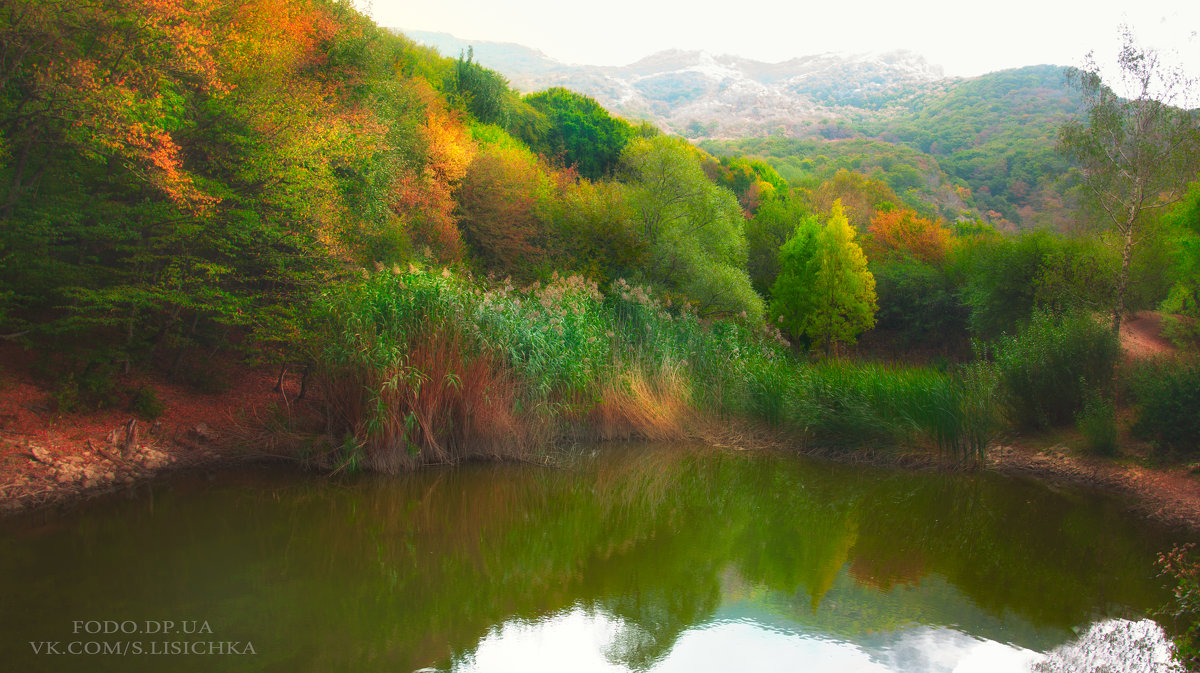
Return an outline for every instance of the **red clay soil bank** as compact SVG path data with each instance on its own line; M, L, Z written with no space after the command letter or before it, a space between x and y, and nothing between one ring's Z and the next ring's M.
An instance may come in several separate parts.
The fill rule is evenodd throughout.
M0 343L0 514L114 490L169 468L218 462L229 459L231 440L243 428L256 426L272 405L286 405L282 394L274 390L278 371L241 368L230 370L228 391L209 395L159 378L137 377L119 382L131 390L145 385L155 390L166 411L153 422L139 418L126 409L117 408L82 414L58 414L51 389L30 374L30 355L15 344ZM285 381L289 400L295 397L298 381ZM228 368L231 363L213 363Z

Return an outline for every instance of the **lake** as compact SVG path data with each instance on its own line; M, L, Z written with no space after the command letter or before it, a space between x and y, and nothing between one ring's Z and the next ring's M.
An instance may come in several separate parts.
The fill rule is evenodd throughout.
M362 475L331 478L274 467L179 475L67 511L35 513L0 521L0 655L13 671L870 671L1018 671L1098 625L1135 623L1170 598L1154 566L1155 556L1186 537L1131 515L1116 498L984 473L918 472L833 463L767 452L739 452L696 446L633 444L595 447L553 468L522 464L470 464L396 476Z

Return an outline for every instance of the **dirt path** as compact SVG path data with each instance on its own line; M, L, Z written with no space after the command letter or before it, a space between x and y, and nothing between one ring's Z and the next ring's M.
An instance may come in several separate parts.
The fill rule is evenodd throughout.
M1120 333L1120 343L1124 355L1130 360L1141 360L1159 356L1171 356L1177 354L1179 350L1174 344L1162 335L1163 318L1161 314L1151 311L1141 311L1129 317L1122 322Z

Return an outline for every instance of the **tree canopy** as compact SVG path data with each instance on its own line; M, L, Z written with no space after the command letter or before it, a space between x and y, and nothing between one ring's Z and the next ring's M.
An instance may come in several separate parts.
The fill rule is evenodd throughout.
M780 272L772 288L771 314L793 334L806 338L815 346L836 352L841 344L854 345L859 334L875 325L875 314L878 309L874 278L868 269L865 255L854 240L854 231L850 226L839 201L835 201L825 225L820 226L815 218L804 218L780 253Z
M524 138L534 150L577 170L581 176L594 180L611 175L621 157L625 145L634 134L634 129L630 124L610 115L608 111L593 99L566 89L556 87L524 97L526 103L545 118L545 128L525 131Z
M651 280L680 292L696 302L703 313L728 315L744 313L752 320L762 320L763 300L754 292L746 268L747 251L742 211L734 195L726 189L712 183L701 168L696 150L677 138L638 138L629 143L621 159L625 179L631 186L630 199L640 233L647 242L650 256L646 273Z
M1060 138L1061 148L1081 165L1085 183L1099 209L1122 240L1122 258L1112 312L1112 329L1118 333L1124 312L1131 259L1147 214L1180 199L1186 185L1200 169L1200 116L1185 107L1196 83L1180 69L1166 66L1155 51L1139 47L1128 27L1124 29L1123 43L1117 60L1121 91L1115 91L1102 81L1100 67L1091 56L1083 68L1070 71L1071 80L1083 95L1083 117L1063 125Z

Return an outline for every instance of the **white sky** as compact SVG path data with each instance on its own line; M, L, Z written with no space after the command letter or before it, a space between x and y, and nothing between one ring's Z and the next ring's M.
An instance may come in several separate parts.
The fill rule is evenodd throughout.
M1102 64L1118 43L1118 24L1128 23L1142 45L1179 54L1170 60L1200 66L1200 1L1196 0L1012 0L1005 2L969 0L778 0L743 1L617 0L586 2L567 0L354 0L382 26L449 33L468 40L512 42L538 49L564 62L594 65L624 65L662 49L677 48L735 55L771 62L823 52L862 53L906 49L919 53L951 75L971 76L1006 68L1037 64L1080 65L1085 54L1094 50Z

